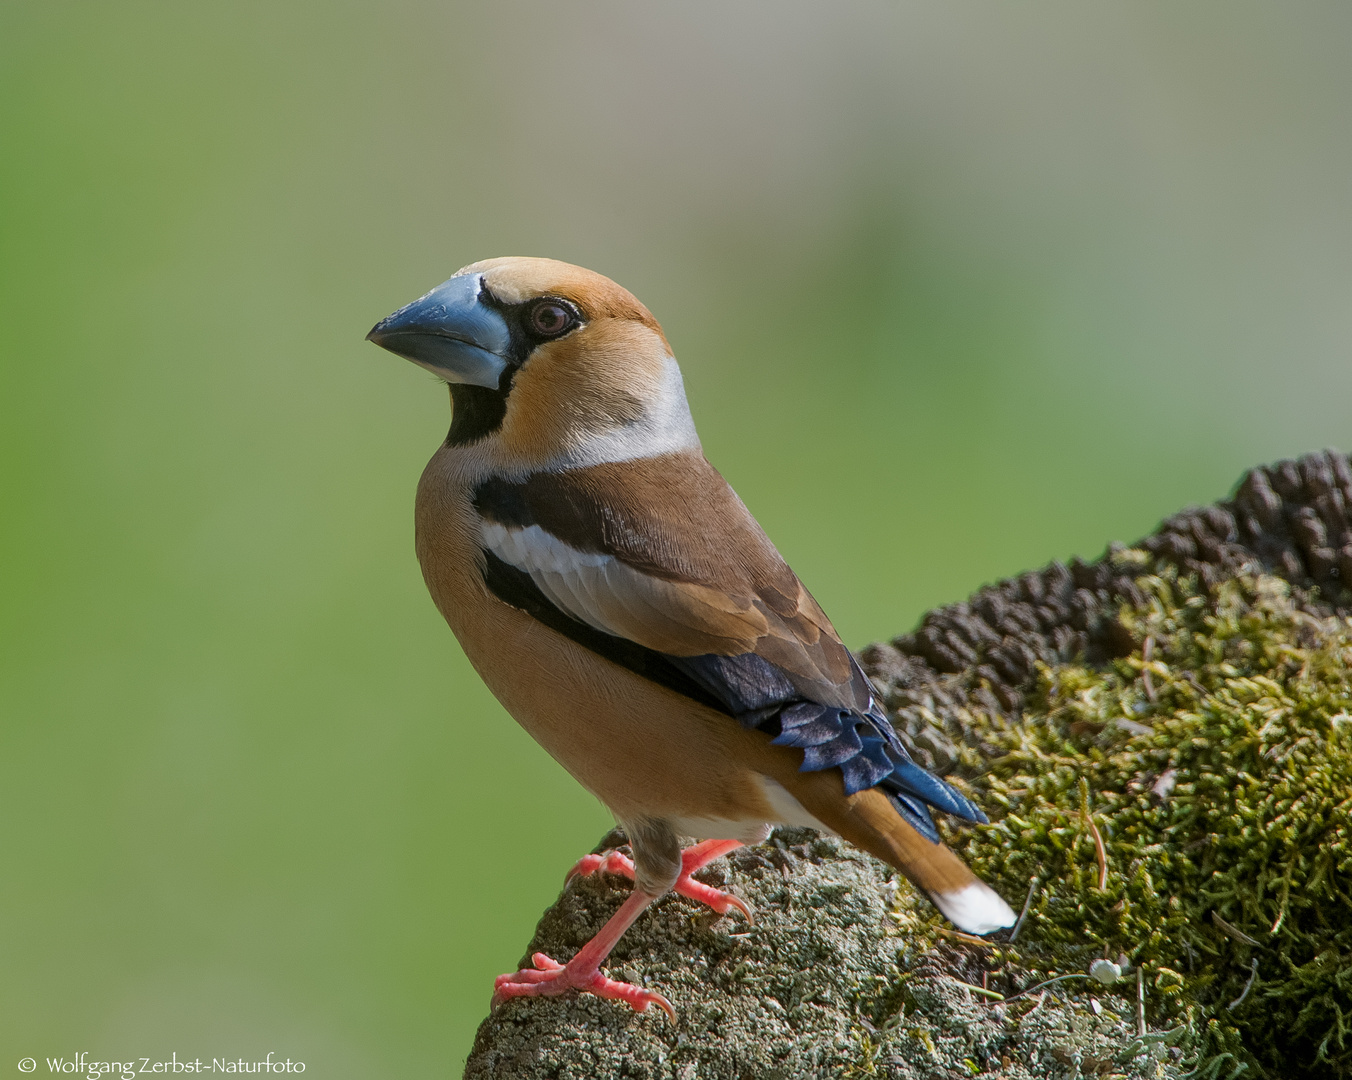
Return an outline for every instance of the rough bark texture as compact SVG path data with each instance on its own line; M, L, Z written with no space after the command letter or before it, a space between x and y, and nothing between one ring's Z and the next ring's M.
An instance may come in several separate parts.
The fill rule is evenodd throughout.
M1090 992L1084 979L998 1004L975 989L1005 962L999 943L983 945L944 936L923 903L888 868L838 841L801 830L779 830L768 844L720 860L700 876L747 898L759 915L752 929L672 896L655 905L623 939L607 968L613 976L657 988L677 1005L679 1022L588 996L511 1002L484 1020L465 1071L468 1078L610 1077L741 1078L818 1076L957 1077L985 1073L1016 1077L1082 1076L1181 1077L1186 1071L1176 1032L1140 1031L1134 980ZM1111 551L1103 560L1049 566L982 589L968 601L929 612L915 632L864 650L863 661L884 695L899 731L921 763L941 774L974 778L998 752L982 732L1017 724L1040 665L1105 662L1141 649L1117 615L1144 601L1135 570ZM1289 581L1296 603L1317 616L1352 612L1352 469L1344 455L1328 452L1248 472L1229 501L1176 514L1140 544L1156 567L1170 563L1208 589L1240 574L1269 573ZM627 894L628 882L598 877L574 881L543 918L528 949L566 958L597 930ZM597 850L624 839L613 833Z

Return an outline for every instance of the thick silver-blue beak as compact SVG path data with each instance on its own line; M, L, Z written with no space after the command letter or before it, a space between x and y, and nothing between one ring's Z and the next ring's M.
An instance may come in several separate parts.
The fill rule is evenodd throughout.
M479 300L481 276L467 273L451 279L377 323L366 339L433 372L447 382L469 384L496 389L509 362L510 330L503 316Z

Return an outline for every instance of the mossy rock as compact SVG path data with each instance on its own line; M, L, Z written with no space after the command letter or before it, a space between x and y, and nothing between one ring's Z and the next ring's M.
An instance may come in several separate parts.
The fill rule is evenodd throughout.
M1298 608L1287 581L1269 575L1241 576L1206 594L1168 565L1136 579L1147 602L1121 610L1120 623L1143 648L1097 668L1073 664L1042 667L1020 724L992 723L984 739L999 751L972 785L993 826L967 833L958 845L976 871L1011 897L1036 879L1010 982L1087 969L1095 958L1125 960L1143 974L1149 1018L1177 1031L1204 1075L1232 1075L1243 1067L1281 1077L1352 1077L1352 686L1352 621L1337 615L1318 617ZM1122 551L1114 558L1137 567L1151 561L1144 551Z
M1027 914L1013 941L959 936L890 869L838 841L793 829L707 868L706 880L744 894L762 915L754 929L713 918L674 896L659 903L621 940L610 969L676 1000L680 1024L589 997L511 1002L484 1021L466 1069L467 1078L603 1077L746 1078L767 1076L1220 1078L1238 1076L1352 1078L1352 596L1352 464L1331 451L1248 472L1229 501L1177 514L1134 548L1116 546L1094 563L1051 564L929 613L915 631L860 655L915 758L971 792L992 816L990 828L950 830L949 842L1017 906L1028 895ZM576 881L545 915L529 948L569 956L621 903L627 882Z

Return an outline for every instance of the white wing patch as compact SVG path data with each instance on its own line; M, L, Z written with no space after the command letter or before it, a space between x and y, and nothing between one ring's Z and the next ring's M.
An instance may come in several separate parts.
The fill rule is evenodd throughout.
M559 540L540 526L510 527L493 522L484 521L481 526L481 535L485 546L501 559L529 573L540 571L556 573L568 573L580 567L594 568L615 561L612 556L583 552Z
M583 552L564 543L537 525L520 528L512 528L491 522L482 522L481 531L483 546L503 561L527 573L549 600L567 614L600 630L613 634L618 632L605 621L587 597L599 577L603 578L606 565L616 563L612 556Z
M604 554L584 552L558 539L540 526L513 527L490 521L481 521L481 545L498 558L526 574L549 601L569 616L594 628L669 654L691 656L706 653L733 655L749 650L768 629L764 615L748 601L743 603L720 592L699 585L673 582L653 577Z

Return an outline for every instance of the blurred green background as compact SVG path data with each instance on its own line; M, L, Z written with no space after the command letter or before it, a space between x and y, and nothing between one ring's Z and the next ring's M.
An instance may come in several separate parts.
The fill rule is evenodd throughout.
M109 3L7 0L0 9L0 1074L24 1055L298 1057L319 1077L455 1075L499 973L511 968L568 866L608 826L608 815L520 732L477 681L426 596L411 549L413 485L449 423L447 395L431 377L362 341L371 324L472 260L502 254L545 254L599 269L632 289L661 319L677 351L709 458L727 475L854 646L909 629L922 611L1001 576L1146 533L1167 512L1224 495L1245 466L1327 445L1352 447L1352 9L1344 4L665 3Z

